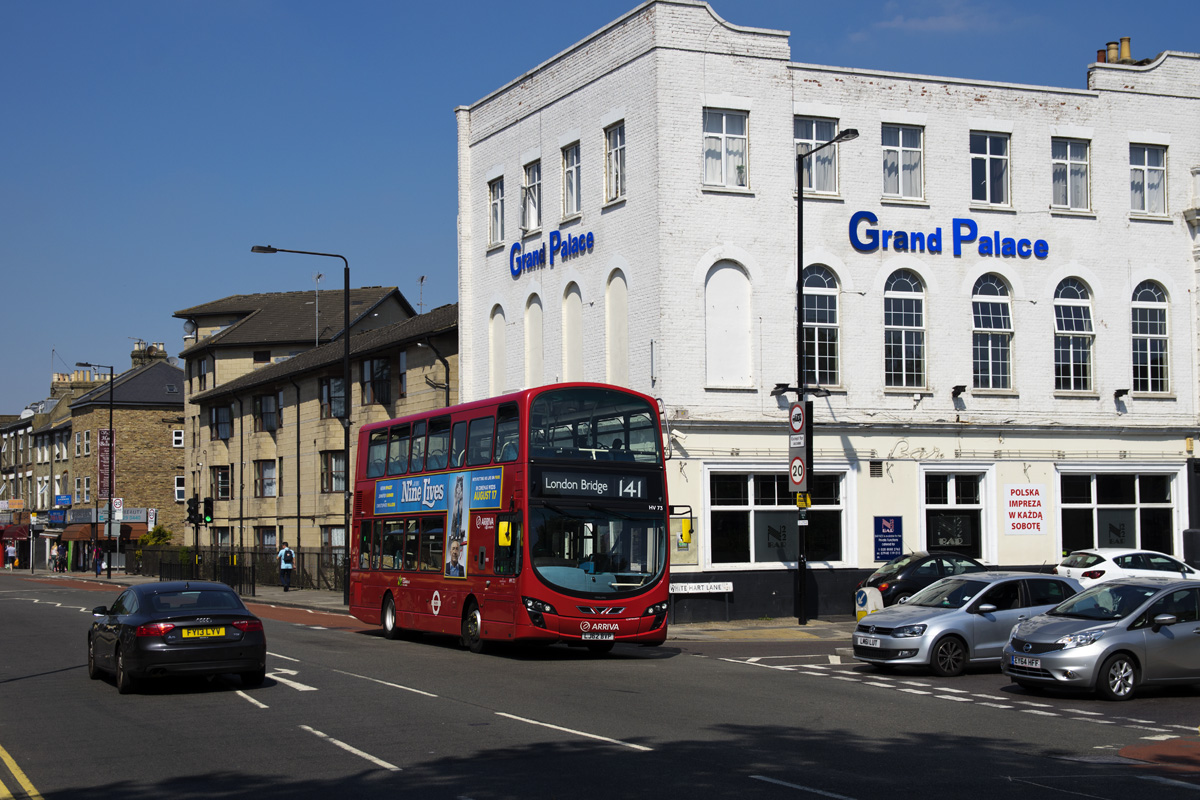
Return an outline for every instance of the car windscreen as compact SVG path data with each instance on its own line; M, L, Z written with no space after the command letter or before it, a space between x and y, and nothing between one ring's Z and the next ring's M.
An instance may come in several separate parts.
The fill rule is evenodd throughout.
M1098 620L1116 620L1125 618L1138 609L1144 602L1158 591L1159 587L1143 585L1103 583L1091 587L1058 605L1048 613L1053 616Z
M215 589L199 589L162 592L151 595L150 602L154 613L199 613L244 611L245 607L236 593L232 591Z
M1089 568L1106 560L1099 555L1088 553L1074 553L1061 562L1061 566L1071 568Z
M947 578L936 582L914 594L905 605L936 608L957 609L965 605L986 588L987 583L983 581L971 580L956 578Z

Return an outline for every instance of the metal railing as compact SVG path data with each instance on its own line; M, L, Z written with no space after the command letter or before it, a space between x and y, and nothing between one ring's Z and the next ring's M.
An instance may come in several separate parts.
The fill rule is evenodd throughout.
M142 547L137 564L141 574L156 575L162 580L211 580L228 584L242 595L254 596L256 585L280 585L280 575L275 551L246 550L212 547L203 547L195 551L187 546ZM342 547L331 551L315 549L292 548L295 555L294 567L291 584L294 588L342 590L344 581L343 556Z

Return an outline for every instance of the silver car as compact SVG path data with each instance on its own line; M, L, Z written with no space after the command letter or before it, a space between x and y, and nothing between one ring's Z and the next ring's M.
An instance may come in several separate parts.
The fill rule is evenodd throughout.
M957 676L970 663L999 664L1003 648L1014 625L1050 609L1079 591L1079 585L1072 579L1054 575L1017 572L980 572L942 579L919 591L904 603L864 617L859 622L854 633L853 650L856 659L884 668L911 665L925 665L941 676Z
M1048 612L1018 624L1004 650L1002 671L1021 687L1032 690L1048 687L1080 688L1095 691L1109 700L1128 700L1138 686L1173 683L1200 683L1200 588L1196 581L1165 578L1121 578L1092 586Z

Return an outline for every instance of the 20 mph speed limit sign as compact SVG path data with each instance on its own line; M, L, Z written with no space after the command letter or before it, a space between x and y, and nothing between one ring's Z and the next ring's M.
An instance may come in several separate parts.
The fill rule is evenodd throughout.
M797 457L790 460L790 477L792 485L803 485L806 473L805 463L802 458Z

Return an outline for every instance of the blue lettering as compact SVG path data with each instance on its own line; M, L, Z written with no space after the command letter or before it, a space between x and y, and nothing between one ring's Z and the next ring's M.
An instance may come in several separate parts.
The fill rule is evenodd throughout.
M910 249L913 251L925 252L925 234L921 232L913 232L909 234L910 242Z
M1001 255L1004 257L1014 257L1016 254L1016 242L1011 238L1004 238L1002 241L1002 246Z
M1039 239L1034 242L1034 256L1039 259L1043 259L1048 256L1049 248L1048 243L1044 240Z
M873 252L879 249L879 234L878 230L867 228L864 233L866 238L865 242L858 237L858 227L860 222L865 222L871 225L875 225L879 222L877 216L867 211L859 211L852 215L849 225L849 233L851 244L857 251L867 253Z
M905 252L909 250L908 234L903 231L898 231L894 233L893 244L893 250L900 252Z
M929 235L928 240L928 252L935 254L940 254L942 251L941 238L942 232L940 227L935 229L935 232Z
M551 231L549 239L550 251L550 261L551 267L554 263L554 257L560 250L562 246L561 239L561 234L557 231Z
M539 250L539 265L544 267L546 264L546 245L543 243L542 247Z
M594 241L592 232L588 232L586 235L586 248L589 252L593 249Z
M515 242L510 249L510 271L513 278L519 278L522 270L521 263L517 260L517 256L521 253L521 244Z
M1017 254L1022 258L1028 258L1031 253L1031 242L1027 239L1020 239L1017 243Z
M984 237L978 241L978 252L980 256L990 256L995 255L992 248L992 239L989 237Z
M893 234L893 230L885 230L887 229L881 231L882 248L885 251L889 249L889 244Z
M953 251L955 257L961 257L962 244L974 242L978 234L978 228L976 224L973 220L964 218L954 218L952 222L954 233L954 240ZM982 255L982 242L979 249ZM962 230L966 227L966 233Z

